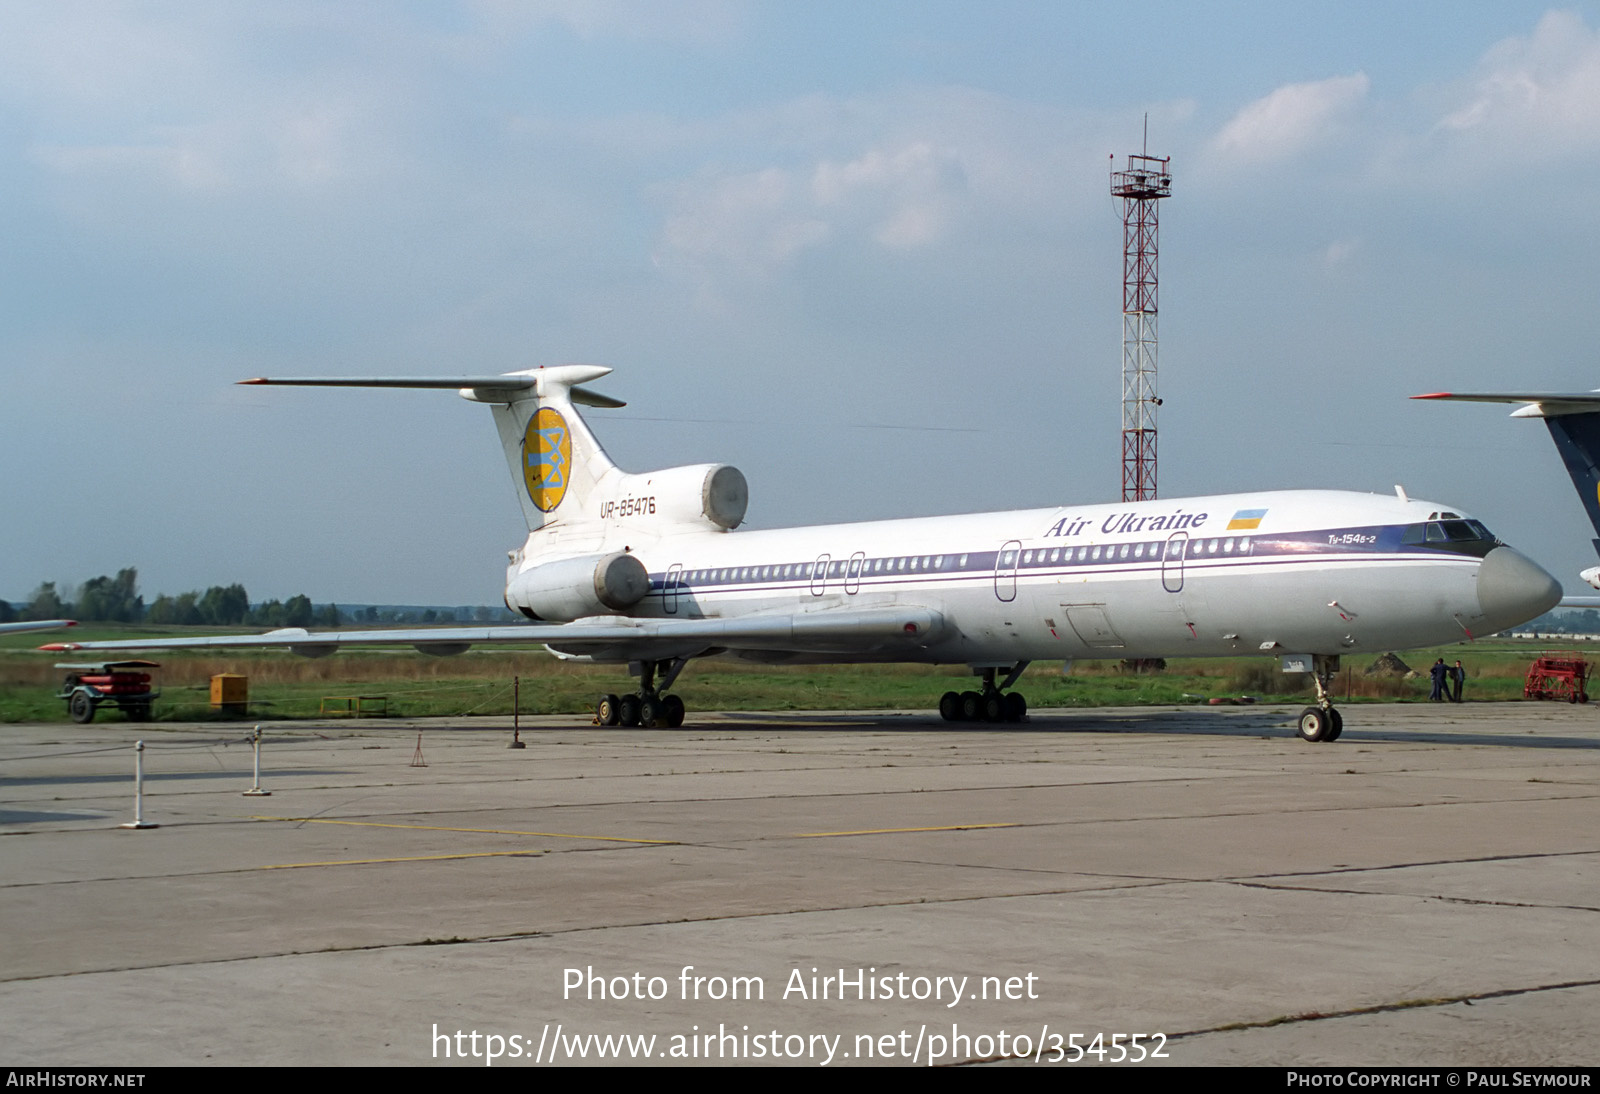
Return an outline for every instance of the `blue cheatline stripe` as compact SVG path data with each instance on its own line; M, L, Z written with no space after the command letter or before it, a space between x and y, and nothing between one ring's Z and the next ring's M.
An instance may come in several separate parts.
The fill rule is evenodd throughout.
M1042 546L1004 552L995 550L882 556L865 559L853 574L849 558L831 558L824 574L814 574L816 560L684 568L674 582L679 592L760 588L773 592L808 590L819 580L832 590L848 582L866 589L908 584L926 585L978 578L991 579L997 572L1029 577L1150 572L1181 561L1185 569L1212 569L1319 561L1402 561L1419 556L1457 556L1468 562L1476 557L1437 543L1401 544L1406 524L1329 529L1250 536L1192 537L1183 542L1183 557L1165 557L1172 540L1158 539L1072 547ZM667 589L666 571L650 574L652 591Z

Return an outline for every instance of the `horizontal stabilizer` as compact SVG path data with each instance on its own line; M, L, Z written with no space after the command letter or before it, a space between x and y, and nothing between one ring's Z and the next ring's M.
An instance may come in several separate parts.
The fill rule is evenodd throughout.
M311 386L434 389L451 390L466 388L488 387L514 389L528 389L534 387L536 382L532 377L504 375L472 377L325 377L275 378L260 377L237 381L239 385Z
M626 402L580 386L600 379L613 371L608 366L569 364L516 371L500 375L450 376L262 377L238 381L242 385L444 390L490 407L519 504L530 532L542 527L566 503L559 515L569 520L581 518L598 484L617 470L574 408L578 406L613 409L626 406Z
M581 405L612 409L626 406L626 402L577 386L581 383L600 378L611 371L608 367L568 365L499 375L475 376L402 377L398 376L251 378L237 382L242 385L454 390L471 393L474 400L482 402L507 402L538 390L541 385L559 384L568 391L570 400Z

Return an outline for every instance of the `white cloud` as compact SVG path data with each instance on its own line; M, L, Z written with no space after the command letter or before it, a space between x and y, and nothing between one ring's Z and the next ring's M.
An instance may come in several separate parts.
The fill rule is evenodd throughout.
M798 258L803 252L828 244L870 243L894 251L937 244L948 233L964 199L965 181L958 161L924 141L872 149L851 160L822 159L809 168L787 169L773 167L679 184L662 235L662 263L673 266L675 257L703 270L715 265L738 277L768 274Z
M1576 12L1555 11L1544 14L1530 36L1513 38L1498 43L1486 53L1463 103L1440 119L1438 129L1469 139L1480 136L1495 143L1501 154L1510 149L1535 154L1600 143L1600 35L1590 29Z
M1222 128L1211 147L1218 157L1241 165L1292 157L1327 138L1329 131L1341 123L1367 97L1370 81L1364 73L1311 82L1286 85L1244 107Z
M205 107L207 101L200 88L211 86L219 68L211 61L220 51L208 14L189 21L140 12L116 3L0 5L0 96L14 109L23 105L37 121L110 124L157 109Z
M415 125L407 106L416 100L416 72L429 55L430 42L421 33L375 32L369 25L327 26L339 16L314 7L258 8L220 5L189 13L108 2L0 8L0 107L33 119L25 154L31 161L59 174L166 187L175 192L310 188L361 176L365 180L388 177L400 152L396 147L402 131ZM313 43L338 43L318 54Z
M821 162L813 173L811 189L819 207L864 212L872 223L871 235L882 246L899 249L936 243L949 226L965 186L961 167L954 157L942 155L926 142L917 142L894 150L874 149L847 163Z
M157 143L148 145L65 146L43 145L32 148L31 155L35 161L62 175L96 175L123 178L143 178L188 191L217 190L228 185L228 174L209 153L195 146Z
M393 162L380 137L387 129L378 113L359 101L330 93L326 101L301 108L262 104L224 119L193 124L135 126L122 133L120 140L97 143L38 143L28 150L31 160L61 175L147 183L185 193L281 188L298 190L333 185L357 175L376 178Z
M721 44L736 38L745 20L743 8L732 0L679 0L670 4L641 0L470 0L469 7L476 19L475 37L486 39L499 39L536 30L547 23L565 26L582 39L615 38L684 43L701 46Z
M663 235L666 246L697 264L709 262L728 264L743 274L758 273L789 261L802 251L823 242L829 234L828 224L806 213L806 203L797 196L800 190L788 172L775 167L759 171L726 176L683 187L678 209L667 220Z
M1360 240L1354 238L1337 240L1331 243L1324 249L1323 256L1325 265L1331 268L1343 265L1357 255L1360 248Z

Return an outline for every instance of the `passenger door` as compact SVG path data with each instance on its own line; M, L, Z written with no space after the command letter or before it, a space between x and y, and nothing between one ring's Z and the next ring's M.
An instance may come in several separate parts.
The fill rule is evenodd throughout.
M1012 540L1005 543L997 554L995 572L995 594L1000 601L1009 603L1016 598L1018 568L1020 563L1021 547L1020 541Z
M1162 580L1164 589L1172 594L1182 592L1184 579L1184 564L1189 536L1187 532L1180 531L1173 534L1166 542L1164 555L1162 561Z
M682 576L684 568L682 564L674 564L668 569L663 590L663 598L664 612L669 615L676 614L678 609L678 599L682 584Z
M825 593L831 554L825 553L819 555L813 566L811 586L812 595L820 597Z

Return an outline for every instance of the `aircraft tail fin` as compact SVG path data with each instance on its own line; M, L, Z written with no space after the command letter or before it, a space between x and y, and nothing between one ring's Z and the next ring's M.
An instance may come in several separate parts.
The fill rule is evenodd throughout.
M1416 396L1412 398L1526 404L1512 413L1512 417L1536 417L1544 420L1594 529L1600 535L1600 391L1573 392L1435 393ZM1591 541L1600 556L1600 538Z
M579 517L589 515L589 503L603 478L618 471L573 405L620 408L626 403L582 388L579 384L607 375L612 369L600 366L569 365L530 370L517 375L531 378L530 386L516 389L472 388L460 392L466 398L490 404L516 494L530 531L562 516Z
M1545 421L1594 529L1600 534L1600 409L1587 412L1548 417ZM1592 541L1600 557L1600 538Z
M519 502L530 532L561 516L588 517L591 499L603 477L619 473L573 405L616 408L626 403L579 386L612 372L605 366L564 365L482 377L255 378L241 384L342 387L409 388L456 390L464 398L490 405Z

